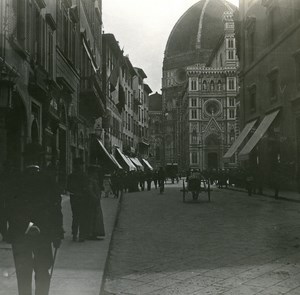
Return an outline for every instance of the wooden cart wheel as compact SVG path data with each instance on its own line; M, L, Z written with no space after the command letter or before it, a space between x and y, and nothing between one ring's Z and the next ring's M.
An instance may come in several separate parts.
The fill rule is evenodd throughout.
M183 191L182 189L183 193L183 201L185 204L185 196L186 190L185 185L185 181L183 178Z

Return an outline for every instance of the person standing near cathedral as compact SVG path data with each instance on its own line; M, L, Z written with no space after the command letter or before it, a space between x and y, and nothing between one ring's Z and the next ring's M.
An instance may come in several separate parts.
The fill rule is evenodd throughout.
M8 231L9 240L12 245L12 249L16 271L19 295L32 295L32 273L35 272L35 295L48 295L50 286L50 270L54 263L52 247L59 248L63 237L63 218L61 208L61 196L54 176L41 166L43 153L42 146L36 143L32 143L25 146L24 157L25 163L25 167L24 171L15 177L14 184L8 193L9 194L7 207L8 221L9 226Z
M164 167L160 167L158 173L158 182L160 190L160 193L163 193L164 191L165 177L166 179L165 174L165 172L163 168Z
M75 158L73 165L73 172L68 176L67 181L67 190L70 194L70 201L72 213L72 231L73 241L84 242L88 235L88 217L89 195L89 180L88 176L84 171L84 161L80 158ZM77 238L79 234L79 239Z

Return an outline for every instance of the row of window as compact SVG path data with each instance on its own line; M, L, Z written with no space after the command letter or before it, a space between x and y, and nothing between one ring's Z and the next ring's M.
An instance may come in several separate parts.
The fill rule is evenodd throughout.
M197 120L199 119L198 110L199 109L191 109L190 112L190 119L193 120ZM228 111L227 117L230 119L234 119L236 116L236 112L234 108L230 109Z
M198 99L193 97L190 100L190 106L192 107L196 107L198 106L197 101L198 103ZM228 97L228 105L232 107L236 106L235 105L235 98L233 97Z
M133 138L130 137L124 134L123 135L123 142L125 146L133 147L134 146L133 142Z
M214 90L220 91L224 90L224 86L220 79L216 84L212 79L209 83L205 80L202 81L202 86L201 83L195 78L190 78L190 83L189 87L190 91L196 91L200 90L205 91L216 91ZM234 78L227 78L227 89L230 90L236 90L236 79Z
M133 116L129 114L129 113L125 111L123 114L123 118L124 126L125 129L131 132L133 132L134 135L143 136L148 136L148 129L143 126L139 126L139 124L138 122L134 120Z
M271 103L278 101L279 95L279 86L280 88L279 79L279 73L277 69L276 69L272 71L267 75L268 81L268 96ZM256 111L257 89L256 85L254 84L248 87L248 94L249 106L251 111L254 112ZM295 62L296 86L296 91L300 91L300 49L294 57Z
M51 77L53 73L53 29L46 20L46 18L49 20L50 16L46 14L47 17L41 17L40 10L34 3L30 1L18 0L12 0L12 7L15 13L17 19L16 22L16 26L14 29L14 33L19 44L22 49L26 51L35 59L37 63L45 68L49 73Z

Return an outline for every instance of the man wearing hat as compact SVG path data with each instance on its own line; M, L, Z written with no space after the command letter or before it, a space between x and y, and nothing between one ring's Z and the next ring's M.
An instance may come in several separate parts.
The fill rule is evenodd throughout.
M63 234L61 204L61 196L54 177L47 171L42 169L41 164L43 151L41 145L36 143L32 143L25 146L24 156L25 168L23 172L16 177L15 185L10 192L11 196L8 205L8 218L9 228L8 235L11 242L15 265L18 284L19 295L28 295L32 294L32 273L35 272L35 295L46 295L49 293L50 281L50 270L53 264L52 244L57 249L60 245Z

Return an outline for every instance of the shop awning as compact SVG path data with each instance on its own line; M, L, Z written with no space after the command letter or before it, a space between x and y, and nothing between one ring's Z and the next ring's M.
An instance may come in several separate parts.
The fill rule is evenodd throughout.
M248 159L250 153L260 140L268 129L278 114L280 110L271 113L265 116L264 118L250 139L238 155L239 159L244 160Z
M128 162L131 167L130 171L131 170L132 170L136 171L137 169L137 168L132 162L129 157L125 155L126 158Z
M123 169L123 168L111 153L110 155L112 159L115 163L116 165L119 169Z
M103 144L99 139L96 139L101 149L101 157L102 155L107 158L105 159L107 160L112 164L113 164L114 167L120 168L120 167L122 168L119 164L106 149Z
M144 171L144 167L141 163L138 158L130 158L130 159L137 168L143 171Z
M142 161L149 170L153 170L152 166L150 164L146 159L142 159Z
M255 121L248 122L242 131L223 157L225 159L230 159L234 154L245 139L257 121L258 120L253 120Z
M123 154L119 148L116 148L116 152L117 152L116 156L118 155L120 159L122 159L123 162L129 170L129 171L136 170L136 168L132 162L128 159L126 155Z

